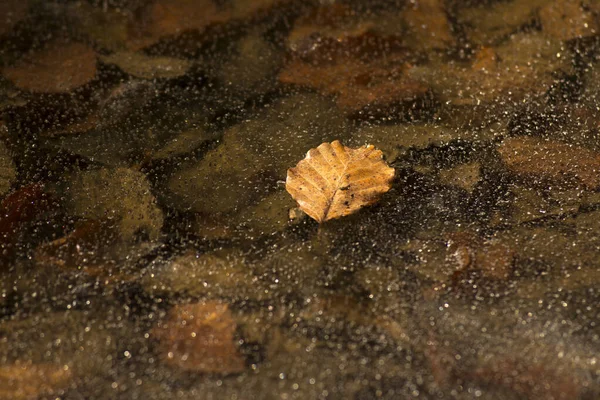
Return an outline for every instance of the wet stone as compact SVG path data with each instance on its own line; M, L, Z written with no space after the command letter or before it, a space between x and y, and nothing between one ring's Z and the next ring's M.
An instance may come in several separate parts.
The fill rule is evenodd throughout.
M264 38L264 33L256 31L242 38L236 45L232 56L225 63L210 68L209 74L215 75L232 94L234 96L242 95L246 97L250 95L255 96L260 93L264 93L274 88L275 79L273 77L282 64L283 54Z
M495 321L485 321L477 317L478 309L471 309L463 303L451 301L444 312L425 312L433 328L429 330L428 338L430 345L428 353L429 361L433 367L440 369L437 379L439 384L447 391L458 384L453 373L442 373L454 370L460 376L468 376L470 382L476 384L483 395L488 395L492 398L516 397L523 396L531 398L552 397L558 399L576 398L586 392L591 379L589 359L589 353L595 346L585 342L571 340L567 343L561 339L562 335L569 335L578 327L567 323L561 325L559 321L525 316L518 314L495 310ZM545 323L549 327L548 332L542 337L536 335L534 327ZM485 341L480 339L481 329L489 333ZM530 358L532 347L539 358ZM472 351L474 344L483 351ZM510 356L506 352L506 348L511 348ZM434 307L435 303L428 306Z
M297 204L290 195L282 188L262 199L256 204L243 211L239 214L231 218L232 222L240 230L245 231L251 234L262 235L267 235L282 231L295 223L294 219L290 217L290 212Z
M393 162L406 156L412 150L423 150L432 147L444 147L456 142L462 141L485 142L491 140L494 136L494 131L483 131L475 129L459 129L441 124L423 123L414 123L413 124L383 125L366 127L353 134L349 143L353 145L360 145L371 144L382 150L387 161Z
M322 399L583 400L600 398L598 304L600 297L600 89L597 0L351 0L347 1L233 0L0 0L0 400ZM344 200L369 196L359 188L377 181L363 162L339 164L340 156L317 161L308 151L337 141L350 149L376 147L395 174L376 188L385 192L378 201L340 218L315 220L299 209L319 203L325 211L335 208L307 181L298 186L307 196L301 208L285 189L288 171L308 158L304 179L322 175ZM352 189L334 184L355 174L362 178Z
M345 54L358 59L364 59L374 56L381 56L381 47L385 47L391 50L397 50L403 47L402 35L406 30L400 14L392 12L362 15L350 5L333 3L331 4L324 4L299 17L296 21L286 40L287 47L302 60L310 62L330 62Z
M236 325L232 317L227 304L218 302L202 302L174 306L169 312L167 318L157 324L153 331L153 336L159 340L159 352L162 361L169 366L185 371L200 373L212 373L224 375L242 372L245 368L245 364L234 343L234 336Z
M72 176L72 184L65 188L57 187L58 191L63 192L67 199L67 206L74 214L84 218L99 219L108 219L118 230L120 235L126 239L132 239L137 235L146 235L153 240L159 236L163 221L163 215L157 205L146 177L138 171L123 168L82 171Z
M515 249L509 245L509 242L495 238L485 239L472 232L465 231L463 232L455 232L448 235L447 250L447 262L455 265L456 271L479 270L486 278L497 279L507 279L511 274L513 269L515 257Z
M3 321L0 325L0 332L2 344L11 343L11 346L3 345L0 354L3 369L0 379L9 385L1 389L10 391L15 395L21 395L25 400L52 393L57 396L71 386L75 387L89 379L89 375L105 378L112 365L119 344L127 346L124 340L131 332L129 323L123 318L123 314L115 310L98 311L92 315L85 311L59 311L35 314L28 317Z
M514 222L519 223L530 222L538 220L549 219L554 217L574 214L582 210L595 207L600 201L600 196L598 193L589 191L584 188L556 188L556 190L545 190L538 188L533 188L520 185L511 185L510 189L511 195L511 204L510 217Z
M571 69L561 43L537 33L518 33L493 48L497 62L488 63L485 69L482 68L482 60L476 58L469 63L452 61L439 61L416 66L408 71L410 78L427 83L432 89L434 94L440 101L457 106L468 104L472 106L495 103L505 108L525 99L540 96L548 90L556 80L555 72L562 71L568 73Z
M96 55L93 49L81 43L55 40L40 50L19 60L16 64L3 69L2 74L19 88L28 91L46 93L59 93L68 92L84 85L93 79L96 74Z
M305 151L331 138L343 138L346 134L345 122L329 102L310 95L298 95L279 101L260 117L234 126L225 132L220 145L206 154L200 161L186 165L169 179L168 188L171 193L169 198L177 207L203 213L214 213L238 211L247 206L256 202L267 191L273 190L277 180L283 180L288 167L303 158ZM287 137L293 131L294 135Z
M191 66L190 62L186 60L169 57L152 57L146 56L140 53L126 52L117 52L100 58L104 63L116 65L125 72L138 78L148 79L165 78L174 78L185 75Z
M476 186L481 181L481 164L477 162L474 163L464 164L448 169L440 171L439 177L442 183L460 187L471 194Z
M0 369L0 382L2 382L2 389L0 389L0 398L19 400L25 400L37 398L43 396L60 395L69 385L71 376L71 372L67 366L47 364L16 363L11 365L3 365Z
M170 295L179 294L195 298L225 298L240 299L253 298L260 299L265 296L264 290L259 282L259 278L253 274L242 255L221 252L198 255L193 254L181 256L167 262L163 265L155 265L148 270L141 283L146 291L155 295Z
M443 1L437 0L427 0L410 4L403 13L403 17L407 26L408 43L413 48L428 50L436 50L445 49L454 45L456 41L452 31L452 27L448 19L448 14Z
M561 182L575 180L583 184L590 189L596 189L600 183L598 172L600 165L600 156L592 151L555 141L549 141L532 137L517 137L504 140L497 149L510 171L522 176Z
M255 274L272 296L295 295L302 294L311 295L321 286L322 276L325 258L318 252L306 245L299 245L295 246L284 246L271 252L259 260L255 260L251 263Z
M545 6L554 2L550 0L546 0L522 1L517 0L506 2L498 2L489 7L478 6L465 8L458 11L458 20L467 27L469 39L477 44L482 44L486 45L495 43L512 33L516 32L521 28L531 23L535 20L540 9Z
M95 7L88 3L84 2L78 2L67 6L65 12L73 26L95 44L101 48L113 51L124 50L131 46L133 47L131 41L131 25L134 24L134 13L129 9L125 8L117 9L113 8L105 9Z
M557 38L561 40L568 40L596 35L600 28L597 14L599 10L597 5L591 2L587 3L582 3L571 0L559 0L548 4L541 9L539 13L543 31L549 35Z
M2 3L0 6L0 15L3 17L0 17L0 36L10 32L12 28L26 16L29 6L29 1L12 0L2 1Z
M382 59L367 63L350 59L340 59L337 63L317 66L301 61L294 61L286 66L279 75L281 83L310 87L318 90L325 95L335 96L338 107L347 114L352 116L394 114L401 118L413 108L419 108L419 105L428 101L429 88L426 83L410 76L411 65L406 62L406 57L401 55ZM354 85L346 85L349 80Z
M16 177L16 171L14 163L6 146L0 141L0 196L6 194L9 190Z
M77 275L84 279L87 277L108 286L121 284L137 280L142 273L137 263L143 264L143 258L151 253L158 247L158 243L146 242L141 242L132 245L128 240L122 240L117 229L108 221L88 220L82 220L76 223L74 229L64 236L49 242L42 244L36 248L34 258L37 267L41 269L56 269Z
M202 127L199 127L185 130L176 135L173 139L164 146L155 152L152 156L152 160L162 160L180 156L191 153L207 142L216 139L216 135L208 131Z

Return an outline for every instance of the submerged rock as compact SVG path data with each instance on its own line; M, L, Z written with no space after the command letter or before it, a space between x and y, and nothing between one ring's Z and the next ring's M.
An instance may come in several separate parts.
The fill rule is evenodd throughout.
M475 106L480 105L499 104L505 108L517 104L525 99L543 95L557 80L556 72L560 71L569 72L571 68L567 55L560 41L550 39L540 34L529 34L522 33L514 35L491 50L485 48L480 58L476 57L469 63L453 61L438 61L416 66L408 71L410 78L422 81L431 87L435 96L442 102L453 106L466 105Z
M422 150L432 147L444 147L456 142L469 142L484 143L490 141L500 134L494 130L468 129L457 128L441 124L425 123L412 123L407 124L371 126L364 128L353 134L349 142L353 146L371 144L382 150L387 161L393 162L406 155L412 150Z
M252 267L256 276L258 277L270 295L277 297L288 295L296 295L301 294L312 295L320 285L320 278L324 264L324 257L309 246L305 245L280 246L259 259L252 262Z
M0 389L0 394L7 392L16 397L0 397L4 399L30 399L53 394L52 398L59 397L68 387L75 387L85 382L91 382L99 377L106 378L113 367L119 346L127 346L130 336L134 334L130 324L115 304L99 302L95 312L83 311L58 311L35 313L27 317L5 320L0 323L0 333L3 343L10 343L10 346L0 346L0 358L2 362L0 369L0 381L3 385Z
M274 87L276 73L283 61L283 53L264 38L264 33L257 31L251 33L240 40L234 48L233 54L221 65L218 61L214 71L208 72L217 76L232 97L241 96L255 96L266 92Z
M459 187L463 189L471 195L476 186L481 180L481 165L478 161L473 163L459 165L452 168L440 171L439 176L441 183Z
M5 0L0 5L0 37L7 33L18 23L25 18L29 9L30 4L29 0Z
M221 144L215 149L210 151L199 161L186 165L172 176L167 183L169 201L178 208L207 214L239 211L263 197L274 189L276 180L284 180L287 168L303 158L305 152L325 141L345 137L347 133L344 120L329 102L314 95L297 95L280 101L270 107L257 118L240 123L225 131Z
M406 60L406 56L402 55L398 56L390 55L390 57L367 62L358 61L353 59L338 59L337 63L318 66L302 61L293 61L284 68L280 74L279 78L282 83L311 87L318 90L325 95L335 96L338 107L345 113L359 118L363 115L388 115L393 114L402 117L413 109L418 109L419 105L428 103L429 86L423 82L410 76L411 67Z
M27 363L17 363L13 364L0 366L0 398L4 399L19 400L25 400L36 399L42 396L60 395L67 388L70 383L72 374L68 366L57 365L46 363L35 364Z
M169 261L164 265L158 265L147 271L146 276L142 279L141 284L147 292L156 295L183 295L195 298L221 298L242 299L253 298L260 299L264 297L264 292L259 284L258 279L252 272L241 255L222 252L216 252L199 255L184 255Z
M163 78L174 78L185 75L191 66L191 62L187 60L170 57L155 57L147 56L141 53L127 52L117 52L100 58L104 63L116 65L125 72L138 78L148 79Z
M591 151L584 148L578 147L555 141L550 141L538 138L521 136L507 139L502 142L498 148L499 153L509 169L516 174L535 178L562 182L575 179L590 189L597 189L600 185L600 154Z
M10 188L16 177L16 168L8 150L2 141L0 144L0 196L1 196L8 192Z
M118 230L121 236L126 239L133 239L137 234L146 233L150 239L155 239L159 236L163 223L163 217L162 212L157 205L148 181L144 174L130 169L117 168L83 171L75 174L71 177L71 181L67 187L57 189L64 190L66 197L66 205L68 210L79 217L103 220L108 219Z
M533 23L537 17L537 13L541 8L554 2L553 0L533 0L527 1L514 0L506 2L497 2L490 6L479 5L472 7L464 8L458 11L457 19L466 29L469 38L473 43L487 45L495 43L512 33L516 32L521 28Z
M96 75L96 55L93 49L81 43L56 40L47 45L42 49L20 60L16 64L2 69L2 74L21 89L33 92L46 93L65 93L80 87L92 80Z
M558 0L549 3L542 8L539 13L543 31L550 36L563 40L569 40L579 38L583 38L597 35L600 30L598 15L599 9L597 4L592 2L582 2L574 0Z
M439 50L448 48L456 44L456 40L453 34L453 30L448 18L448 12L445 7L445 2L442 0L422 0L418 2L413 2L407 6L402 15L407 27L406 40L412 49L427 50Z
M242 372L245 368L245 363L234 343L234 336L236 325L227 304L218 302L203 302L178 305L170 310L166 319L160 322L153 330L153 334L159 341L159 351L162 361L169 366L185 371L201 373L214 373L224 375Z
M162 160L180 156L182 155L191 153L205 143L211 140L216 139L216 135L207 131L207 130L201 127L197 127L192 129L184 130L178 134L165 145L154 153L152 154L151 159L154 160Z

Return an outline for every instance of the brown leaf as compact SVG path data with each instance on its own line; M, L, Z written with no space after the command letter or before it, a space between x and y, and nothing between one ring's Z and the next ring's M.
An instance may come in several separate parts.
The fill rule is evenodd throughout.
M314 149L309 150L305 159L300 161L297 166L288 170L286 182L286 189L298 203L300 208L319 223L351 214L366 205L374 203L380 195L388 191L395 172L382 158L382 152L371 145L354 149L347 148L337 140L331 143L324 143Z
M166 321L160 323L154 332L160 342L160 351L166 364L188 371L225 374L242 372L245 368L244 360L238 351L234 343L234 333L236 329L236 325L226 304L215 301L204 302L175 306L171 311Z
M96 56L94 50L82 43L67 43L60 40L51 43L41 50L23 58L14 65L6 68L2 71L3 75L21 89L33 92L50 93L65 93L84 85L94 78L96 74Z

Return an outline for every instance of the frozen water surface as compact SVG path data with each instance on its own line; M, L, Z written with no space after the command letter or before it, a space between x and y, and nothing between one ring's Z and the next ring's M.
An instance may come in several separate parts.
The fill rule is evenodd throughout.
M0 0L0 400L204 399L599 399L600 391L600 3L592 0L81 0ZM303 213L285 189L286 174L310 149L335 140L353 148L372 143L396 171L391 189L376 203L346 217L318 223Z

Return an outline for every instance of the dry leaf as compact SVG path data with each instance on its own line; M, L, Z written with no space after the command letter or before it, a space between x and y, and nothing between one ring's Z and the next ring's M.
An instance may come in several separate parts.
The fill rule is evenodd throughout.
M316 148L309 150L305 159L299 162L297 166L288 170L286 182L286 189L298 203L300 208L319 223L351 214L366 205L374 203L380 196L391 188L391 184L395 171L384 162L382 152L371 145L354 149L345 147L337 140L331 143L323 143Z

